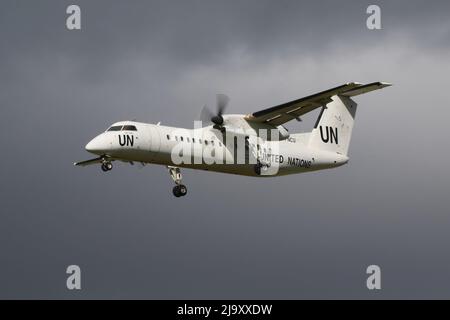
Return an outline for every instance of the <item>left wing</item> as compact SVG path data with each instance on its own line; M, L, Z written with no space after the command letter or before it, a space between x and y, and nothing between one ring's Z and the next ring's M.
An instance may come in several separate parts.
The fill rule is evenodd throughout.
M345 95L350 96L357 95L389 85L382 82L376 82L364 85L356 82L351 82L325 91L292 101L244 116L246 120L252 122L266 123L277 126L294 119L299 120L300 116L307 113L332 101L331 97L335 95Z
M74 163L75 166L85 166L89 165L103 162L105 157L103 156L97 158Z

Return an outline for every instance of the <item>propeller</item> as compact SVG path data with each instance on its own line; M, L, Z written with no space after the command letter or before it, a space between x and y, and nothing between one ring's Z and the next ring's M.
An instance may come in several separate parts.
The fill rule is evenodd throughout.
M223 116L222 116L228 104L229 100L229 98L224 94L217 94L217 113L213 113L212 111L208 109L206 105L203 108L200 115L200 120L203 122L211 122L218 126L222 126L224 122Z

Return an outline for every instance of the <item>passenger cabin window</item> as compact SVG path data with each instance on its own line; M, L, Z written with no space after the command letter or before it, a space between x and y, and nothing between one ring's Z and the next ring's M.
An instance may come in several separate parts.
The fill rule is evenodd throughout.
M188 136L187 138L187 142L190 142L190 140Z
M122 128L122 126L112 126L106 131L120 131Z
M205 145L208 145L208 141L206 139L204 142Z
M183 137L180 137L181 141L183 141Z
M137 128L133 125L124 125L122 129L122 131L137 131Z
M195 143L195 138L192 138L192 142Z
M165 136L167 137L167 140L170 140L170 135Z

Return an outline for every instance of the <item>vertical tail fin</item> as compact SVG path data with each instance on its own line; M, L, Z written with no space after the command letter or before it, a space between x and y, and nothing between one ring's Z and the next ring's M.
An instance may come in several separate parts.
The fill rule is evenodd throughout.
M347 155L351 137L357 106L356 102L351 99L351 97L389 86L390 84L382 82L374 82L366 85L362 85L331 97L332 101L324 106L318 118L315 126L311 133L309 144L310 147L338 153L342 155Z
M315 126L311 134L309 142L310 147L337 153L344 155L347 155L348 150L357 107L357 104L351 99L347 97L334 95L332 98L333 101L324 106L318 118Z

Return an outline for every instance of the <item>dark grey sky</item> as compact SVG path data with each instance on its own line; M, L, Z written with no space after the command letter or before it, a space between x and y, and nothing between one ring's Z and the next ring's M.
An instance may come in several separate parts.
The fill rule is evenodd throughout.
M444 1L117 1L14 1L3 1L0 13L0 94L2 159L0 169L1 218L0 227L0 298L438 298L449 298L450 260L448 245L450 241L448 142L450 47L450 2ZM96 166L85 168L72 167L73 161L90 158L83 148L87 141L115 121L129 119L190 127L205 103L214 104L214 93L225 92L232 98L228 112L248 113L350 81L389 81L395 86L357 98L359 106L350 152L350 161L345 167L316 173L261 180L252 178L184 170L189 196L175 200L171 194L172 182L163 166L141 168L118 164L106 175ZM365 268L371 264L381 265L383 290L370 293L365 286ZM82 292L69 292L65 287L67 265L78 264L82 269ZM82 10L82 31L68 31L65 27L66 7L75 2ZM382 31L369 31L365 26L367 5L376 3L382 7Z

